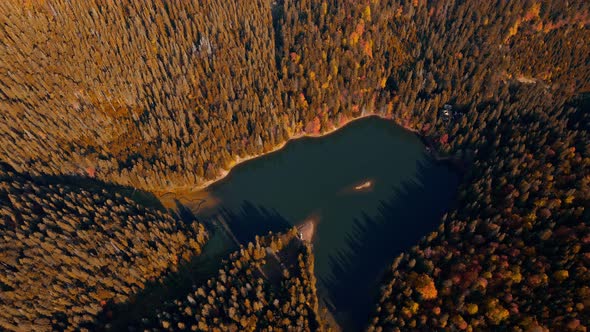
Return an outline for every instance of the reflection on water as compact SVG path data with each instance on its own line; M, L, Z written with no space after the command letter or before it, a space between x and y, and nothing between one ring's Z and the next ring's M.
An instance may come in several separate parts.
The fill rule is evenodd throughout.
M241 244L250 241L258 234L281 231L304 222L311 217L315 218L313 240L319 292L331 308L344 330L360 330L366 322L376 300L379 277L396 256L436 228L442 215L452 200L458 183L457 176L444 166L434 164L427 156L418 138L389 121L369 118L354 122L341 130L323 138L305 138L290 143L282 150L242 164L233 169L228 176L191 199L202 199L189 205L201 204L197 213L199 219L221 217Z

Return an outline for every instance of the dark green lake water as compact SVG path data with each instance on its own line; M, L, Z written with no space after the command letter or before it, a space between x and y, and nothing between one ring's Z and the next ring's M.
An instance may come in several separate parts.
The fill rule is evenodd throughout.
M313 241L319 293L344 330L359 331L367 322L377 300L380 277L397 255L411 247L423 236L437 228L441 217L452 203L458 184L458 175L447 167L432 161L418 137L389 121L372 117L356 121L330 135L320 138L304 138L289 142L284 149L244 163L234 168L227 177L208 188L209 199L217 201L214 210L202 210L196 215L202 218L220 212L241 243L247 243L257 234L265 234L269 231L282 231L313 217L318 223ZM354 187L372 180L372 188L356 191Z

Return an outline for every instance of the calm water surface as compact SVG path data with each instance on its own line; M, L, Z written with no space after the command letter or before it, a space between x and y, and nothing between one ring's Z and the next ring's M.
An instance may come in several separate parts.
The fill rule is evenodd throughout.
M304 138L290 142L284 149L244 163L234 168L227 177L207 189L207 199L215 205L199 209L197 216L203 218L221 214L242 244L252 240L256 234L266 234L269 230L282 231L311 218L318 223L313 241L319 294L325 301L344 330L359 331L367 322L378 296L379 278L396 256L413 245L423 236L436 229L441 217L452 203L458 183L458 175L447 167L436 163L430 159L418 137L391 122L373 117L355 121L338 131L322 138ZM372 187L359 190L354 188L369 181Z

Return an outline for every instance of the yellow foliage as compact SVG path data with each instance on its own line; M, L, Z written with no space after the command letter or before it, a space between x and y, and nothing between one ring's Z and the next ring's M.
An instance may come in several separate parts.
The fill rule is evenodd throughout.
M537 218L535 211L532 211L525 216L528 220L535 221Z
M516 272L514 273L513 273L511 277L512 281L516 283L520 283L522 280L522 276L520 272Z
M543 198L544 199L536 200L534 204L534 205L538 207L542 207L546 205L547 203L547 199Z
M338 65L334 64L332 67L332 74L335 76L337 76L339 71L338 69Z
M569 278L569 274L568 270L559 270L555 272L554 272L553 276L557 281L561 282Z
M358 33L355 31L351 33L350 38L350 45L353 46L357 44L360 37Z
M493 325L498 325L503 321L509 317L509 311L500 305L498 304L498 300L496 299L488 306L490 307L487 313L486 312L486 316L490 321Z
M409 301L406 306L405 305L402 309L402 314L407 317L411 317L418 312L419 306L419 304L413 301Z
M478 311L478 305L476 304L471 303L467 305L467 312L471 315L473 315L477 313Z
M517 34L520 25L520 21L517 21L509 30L507 37L506 36L506 41L512 37L513 36Z
M370 22L371 20L371 11L370 6L366 6L363 12L362 17L365 21Z
M417 313L419 308L419 304L417 302L413 302L413 300L410 304L409 308L411 313L413 314Z

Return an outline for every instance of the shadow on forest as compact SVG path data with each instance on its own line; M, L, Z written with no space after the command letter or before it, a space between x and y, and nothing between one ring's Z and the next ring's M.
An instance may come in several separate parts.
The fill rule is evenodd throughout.
M152 208L162 211L166 210L157 197L151 193L130 186L126 186L117 184L104 182L97 179L76 175L43 175L41 176L34 176L31 178L45 184L61 184L70 186L74 191L79 190L103 190L103 189L112 194L117 193L128 198L145 207Z
M182 297L192 290L194 285L200 285L212 277L216 275L224 260L235 248L223 232L213 224L199 220L209 232L209 239L202 249L202 253L196 256L192 256L190 260L179 264L177 271L171 272L161 281L148 282L142 290L130 297L128 301L121 303L108 303L94 322L90 322L85 326L92 330L104 330L106 323L110 324L109 331L126 331L131 324L137 325L144 317L152 321L156 319L157 309L164 309L164 303ZM191 210L176 199L176 209L168 211L173 215L186 223L190 223L196 220L195 216Z
M437 228L444 213L450 209L449 205L454 198L458 184L457 179L442 178L434 165L418 164L417 180L405 182L399 186L392 189L392 195L381 203L376 216L370 216L362 211L362 217L355 219L353 234L347 234L347 247L330 256L330 276L318 276L319 288L324 299L328 304L340 326L346 331L357 331L366 326L378 298L381 279L395 257L418 243L421 238Z
M96 320L84 323L79 327L85 327L91 330L102 330L104 324L108 322L112 326L109 330L115 331L126 330L129 322L138 320L144 317L153 317L164 301L171 300L189 292L193 284L198 284L210 278L216 273L224 258L235 249L228 240L226 245L208 241L203 248L202 254L198 256L193 256L190 261L180 263L176 272L169 273L163 280L147 282L144 288L132 296L125 303L117 303L109 302L99 314ZM153 194L131 187L108 183L96 179L75 175L52 175L34 176L24 175L38 183L46 185L68 185L66 192L80 192L84 190L95 192L106 191L111 194L117 193L134 201L138 204L147 208L157 209L162 211L166 210ZM193 223L196 219L190 209L176 201L176 210L168 210L172 215L186 223ZM211 237L215 237L216 229L205 224ZM66 320L65 316L57 315L53 318L60 320Z
M126 330L130 323L137 325L142 318L155 319L157 309L163 309L163 303L182 297L192 290L193 285L198 286L215 275L229 254L237 248L228 238L220 250L209 250L208 246L216 246L212 242L211 238L215 236L226 237L225 233L216 222L217 216L197 219L205 226L210 234L210 239L206 244L201 255L195 256L189 261L180 265L177 272L170 273L164 280L148 283L145 288L124 303L108 303L95 322L90 323L86 326L94 331L103 327L106 322L110 324L110 331ZM240 213L234 213L224 209L219 212L234 233L239 235L239 241L243 244L253 241L256 235L266 234L270 231L279 232L291 227L288 222L274 211L270 211L246 201L243 205ZM196 218L193 212L179 201L175 200L177 209L171 213L185 222L193 222Z
M284 43L282 35L282 28L283 24L281 22L284 18L285 15L284 10L284 0L275 0L271 5L271 13L273 21L274 36L275 44L275 63L277 71L280 76L281 70L281 62L284 55Z

